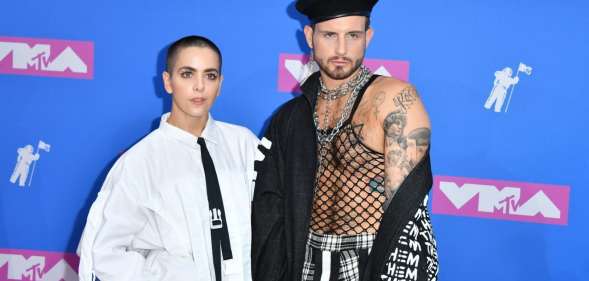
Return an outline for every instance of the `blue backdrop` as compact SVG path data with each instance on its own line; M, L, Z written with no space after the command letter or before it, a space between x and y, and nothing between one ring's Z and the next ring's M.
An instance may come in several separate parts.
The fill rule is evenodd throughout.
M409 81L416 85L429 112L433 127L432 162L435 175L561 185L570 187L568 208L568 221L562 225L437 214L432 215L440 255L440 280L588 280L589 264L585 251L589 250L589 212L583 204L589 196L585 183L589 180L587 132L589 125L587 87L589 56L589 3L580 0L560 1L538 0L506 1L386 1L382 0L375 8L372 19L375 36L367 52L367 58L409 61ZM55 252L74 252L89 208L108 170L118 155L156 127L160 114L169 110L170 102L160 79L167 44L184 35L199 34L210 38L220 46L224 57L224 80L222 92L212 111L216 119L244 125L259 135L274 109L295 95L277 91L280 53L298 54L307 53L301 30L304 20L287 1L204 1L190 0L146 1L20 1L3 1L0 15L0 69L11 68L14 59L1 42L44 39L86 41L93 43L93 75L87 79L21 74L0 73L1 114L0 163L0 249L19 249ZM510 83L496 77L496 72L511 67L515 78L520 62L534 69L529 74L519 71L519 83L507 87L509 103L498 113L483 107L495 83ZM17 163L18 150L29 144L41 155L27 176L31 184L23 187L9 181ZM46 150L39 141L51 146Z

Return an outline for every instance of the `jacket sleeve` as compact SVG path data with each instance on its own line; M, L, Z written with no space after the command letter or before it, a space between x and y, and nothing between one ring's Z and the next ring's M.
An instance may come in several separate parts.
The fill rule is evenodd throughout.
M145 210L140 207L141 194L136 181L137 176L125 166L124 155L113 167L109 173L95 201L91 207L78 249L80 257L79 274L80 281L90 281L97 277L103 281L115 281L148 280L152 279L144 272L145 257L138 252L129 250L132 241L136 233L140 232L147 222Z
M403 278L408 280L425 281L436 281L438 272L438 261L436 241L434 236L428 211L427 210L427 195L417 210L407 222L403 228L400 236L394 244L389 246L390 251L386 255L386 259L384 267L378 276L383 280L393 280L397 277Z
M252 206L252 273L254 281L275 281L282 280L286 270L286 257L284 219L283 166L283 157L281 150L280 131L285 124L281 123L279 118L275 116L272 120L261 143L258 147L263 154L263 160L255 163L257 175Z
M430 159L429 148L420 161L409 174L402 183L384 214L370 254L368 260L368 265L362 280L380 280L384 281L403 280L426 281L437 281L438 267L438 260L435 240L427 207L428 197L433 181Z

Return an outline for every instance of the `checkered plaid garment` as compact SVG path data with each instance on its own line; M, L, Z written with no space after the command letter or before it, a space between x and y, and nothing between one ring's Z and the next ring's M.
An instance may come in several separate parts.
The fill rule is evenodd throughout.
M336 262L336 266L331 268L331 274L337 273L337 280L342 281L356 281L360 279L360 273L359 264L361 252L364 252L366 257L372 246L376 234L363 233L356 235L344 235L318 234L311 231L307 241L305 258L302 275L302 281L308 281L319 280L321 273L322 252L326 251L331 252L332 260L335 258L340 262Z

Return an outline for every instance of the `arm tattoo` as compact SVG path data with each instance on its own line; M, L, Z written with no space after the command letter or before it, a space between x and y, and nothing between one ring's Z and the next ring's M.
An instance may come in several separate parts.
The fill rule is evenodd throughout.
M385 132L387 143L390 145L389 141L399 143L400 141L399 139L403 137L402 135L406 125L407 121L405 112L399 110L395 110L387 115L383 123L383 127Z
M401 184L423 155L429 146L430 140L430 129L425 127L414 129L406 135L404 133L407 123L407 114L408 110L417 98L416 93L412 87L407 87L397 96L393 100L397 109L388 114L383 123L387 151L385 151L386 160L385 165L385 181L384 186L386 199L382 209L386 210Z
M419 128L415 130L414 130L408 135L408 139L409 139L415 144L415 148L417 153L417 155L423 155L429 146L430 144L430 139L431 133L430 129L426 128ZM419 159L415 159L415 163L417 160Z
M423 156L429 146L430 129L424 127L413 130L409 133L408 137L402 136L395 141L391 140L387 135L387 140L389 148L386 155L385 170L385 184L384 186L386 199L383 208L385 211L398 189L402 183Z
M401 111L406 112L407 112L408 108L410 107L417 98L417 96L416 92L413 87L410 86L405 88L394 98L394 103Z
M374 108L374 115L377 119L380 112L379 108L384 102L385 96L385 92L383 91L379 91L381 92L376 93L373 99L372 104Z

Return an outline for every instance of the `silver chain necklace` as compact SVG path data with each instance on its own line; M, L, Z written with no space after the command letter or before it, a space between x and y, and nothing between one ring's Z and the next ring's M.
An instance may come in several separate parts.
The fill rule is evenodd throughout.
M328 124L328 118L329 112L327 109L324 118L324 129L319 128L319 118L316 107L313 114L314 123L316 128L317 138L320 144L323 145L324 143L331 142L333 139L339 132L345 120L349 118L351 112L354 104L360 91L368 81L371 78L372 74L366 67L362 65L359 73L355 79L353 79L356 85L350 85L350 88L352 88L352 92L345 105L341 115L334 128L330 130L327 130ZM322 96L321 95L322 89L320 89L318 95ZM332 101L329 98L328 101Z
M359 71L353 78L333 89L328 89L325 85L322 78L319 78L320 86L319 97L323 98L322 99L330 101L335 100L345 95L350 92L350 89L353 89L354 85L357 85L362 78L363 71ZM360 67L365 68L363 65Z

